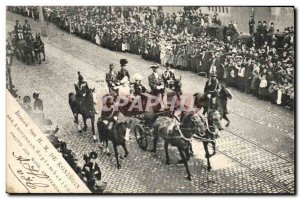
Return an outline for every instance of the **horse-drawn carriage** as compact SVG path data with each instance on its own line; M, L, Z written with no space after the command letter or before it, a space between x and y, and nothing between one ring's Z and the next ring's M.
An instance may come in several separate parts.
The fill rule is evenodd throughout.
M123 95L130 90L127 86L120 86L118 95L106 94L102 99L101 117L97 120L97 126L100 142L106 143L106 153L108 149L108 140L112 141L118 168L121 168L117 146L122 146L125 152L124 158L128 156L128 151L126 147L126 135L129 131L132 123L127 121L123 122L118 120L119 112L126 117L138 119L139 122L135 125L134 131L135 139L138 145L142 150L146 151L148 147L147 137L153 137L153 145L152 152L156 152L156 147L159 137L163 138L166 155L166 163L169 164L169 159L168 148L169 144L178 148L181 159L179 162L184 164L187 172L187 179L191 181L191 174L188 167L188 161L192 154L192 149L191 140L195 138L203 142L208 169L211 170L210 162L209 158L215 154L215 140L217 136L217 131L222 129L220 122L221 116L217 110L208 110L206 119L201 115L199 110L205 105L197 102L202 100L201 94L194 94L196 100L192 107L184 106L180 99L179 93L171 89L166 89L162 95L157 95L150 92L146 92L136 96L128 95ZM75 94L69 94L69 99L76 104ZM213 152L211 155L208 149L208 144L212 144ZM85 98L92 99L92 92L88 92ZM74 114L76 121L79 112ZM91 99L90 105L94 103ZM72 101L72 95L74 99ZM72 109L72 103L70 105ZM93 126L93 118L92 123Z
M45 53L44 44L41 39L40 35L38 32L34 37L32 32L25 35L24 34L24 39L18 37L18 35L14 33L14 31L8 33L8 36L6 42L6 48L13 51L16 56L18 60L22 60L28 64L29 64L31 59L31 63L35 63L35 59L37 60L40 65L41 61L45 61ZM43 59L42 59L40 54L43 54Z
M152 152L156 152L156 147L159 137L163 138L166 155L166 163L169 164L168 144L170 144L178 148L181 158L179 162L184 164L187 172L187 179L191 180L191 175L187 163L193 152L192 149L191 140L194 138L202 142L205 150L205 156L207 160L208 170L211 169L209 158L215 154L215 140L217 137L217 132L222 129L220 122L221 116L217 110L208 110L207 118L202 117L199 110L203 105L194 102L193 107L189 107L180 101L180 96L174 90L166 89L165 95L165 100L156 96L151 93L145 93L140 96L142 108L141 110L135 109L130 109L132 104L123 107L119 107L119 110L126 116L130 116L138 119L140 121L135 125L134 132L135 140L140 148L145 151L148 149L148 137L153 137L153 145ZM208 149L208 143L212 144L213 152L211 155ZM159 103L153 103L153 100Z

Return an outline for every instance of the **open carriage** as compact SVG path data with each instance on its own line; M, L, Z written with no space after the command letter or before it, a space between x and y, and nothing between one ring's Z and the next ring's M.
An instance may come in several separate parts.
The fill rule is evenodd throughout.
M105 106L111 106L110 102L114 104L115 108L126 117L135 118L139 121L134 130L136 140L138 144L141 149L146 150L148 145L147 140L147 136L151 135L151 130L153 121L159 116L163 116L172 117L174 111L180 106L179 91L169 88L165 88L163 95L153 93L148 91L135 96L133 95L132 88L130 92L130 87L122 85L115 88L118 91L113 92L109 95L104 96L103 101Z
M180 97L174 90L167 88L166 87L164 98L158 99L161 101L155 106L153 106L152 111L150 110L148 111L145 106L145 113L141 114L134 117L139 119L139 123L137 124L136 125L134 129L134 133L136 141L141 149L146 151L148 147L148 143L147 138L149 136L153 136L153 123L156 118L160 116L162 116L173 117L175 110L177 110L180 106ZM146 94L142 94L142 101L146 102L145 105L152 98L155 96L150 93L144 93Z
M178 162L184 163L188 175L186 179L191 180L191 175L187 163L192 155L193 154L191 141L194 136L202 142L203 142L205 152L205 156L207 160L208 170L211 169L209 158L215 154L215 141L218 129L220 130L220 115L217 110L208 112L206 120L200 115L200 111L191 111L190 107L185 105L186 101L180 98L178 93L171 89L165 88L163 95L155 95L148 91L136 96L129 95L128 88L124 87L119 87L118 95L115 96L107 95L110 99L104 99L105 105L107 105L110 110L115 110L117 107L116 113L121 113L126 117L137 118L139 123L135 124L134 133L137 144L141 149L146 151L148 148L148 139L149 137L153 138L153 147L151 152L156 152L156 148L158 139L160 136L164 141L164 147L166 152L167 164L170 164L168 152L168 144L178 148L181 158ZM127 122L120 122L115 125L123 125L123 130L121 131L116 127L112 129L109 135L119 136L121 135L125 137L125 126ZM118 168L120 168L118 161L117 143L112 139L116 156ZM99 121L98 123L103 125L98 125L98 130L105 132L104 122ZM121 139L124 143L119 144L123 146L126 157L128 153L125 144L125 139ZM212 155L208 149L208 144L212 144L213 151ZM109 117L107 118L112 118L111 116L117 120L117 116L113 116L114 111L112 113L108 113ZM194 107L195 103L190 105ZM102 109L101 116L104 110Z

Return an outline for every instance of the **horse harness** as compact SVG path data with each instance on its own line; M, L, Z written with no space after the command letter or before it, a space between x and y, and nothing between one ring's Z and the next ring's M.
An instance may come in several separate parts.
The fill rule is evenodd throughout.
M191 142L192 140L192 138L187 138L183 135L182 131L178 128L178 131L180 135L179 136L169 137L167 138L170 139L183 139L184 141ZM160 123L160 127L157 130L157 132L161 129L165 127L167 126L165 125L168 125L169 120L165 119L165 121L163 121ZM169 133L172 132L173 128L177 125L175 121L173 120L170 125L169 125L167 129Z

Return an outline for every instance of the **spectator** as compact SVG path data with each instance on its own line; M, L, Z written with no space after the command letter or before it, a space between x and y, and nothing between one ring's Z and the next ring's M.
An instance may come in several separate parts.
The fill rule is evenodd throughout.
M276 92L276 101L280 104L290 106L293 99L293 83L294 51L294 27L286 27L282 35L278 29L275 31L274 22L259 21L255 32L254 28L255 24L254 15L248 21L250 37L248 41L237 40L238 33L236 23L230 22L223 32L216 33L212 32L212 24L221 25L221 20L217 12L211 17L206 13L202 13L200 9L195 10L187 9L182 12L167 13L162 11L152 10L148 7L131 7L108 9L111 7L81 7L44 7L45 11L56 25L66 31L70 32L70 23L72 33L110 50L126 52L142 55L142 58L160 63L164 65L168 64L172 67L204 74L215 70L219 79L223 79L227 85L266 99L271 97ZM37 7L14 7L13 11L23 15L37 11ZM274 91L268 92L270 86ZM277 84L270 84L271 80ZM260 87L264 85L267 81L266 87ZM266 27L269 22L270 27Z

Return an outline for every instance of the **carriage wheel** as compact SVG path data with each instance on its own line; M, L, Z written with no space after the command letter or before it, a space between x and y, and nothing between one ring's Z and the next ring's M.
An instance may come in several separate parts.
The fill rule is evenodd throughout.
M141 125L136 125L135 129L134 131L136 140L140 148L145 151L147 150L147 147L148 143L147 142L147 138L146 133L144 129Z

